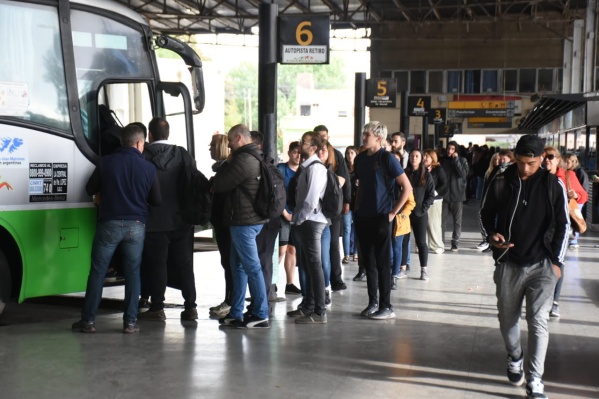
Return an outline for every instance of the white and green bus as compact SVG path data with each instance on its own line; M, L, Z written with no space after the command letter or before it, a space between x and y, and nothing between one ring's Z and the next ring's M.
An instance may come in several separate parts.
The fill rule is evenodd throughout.
M0 315L9 299L17 298L20 303L28 298L84 291L90 266L91 246L95 229L96 210L84 187L100 156L111 150L115 137L114 121L123 125L133 122L148 123L153 116L165 117L177 128L173 141L185 145L194 156L193 114L201 111L205 103L201 60L187 44L169 37L153 34L148 23L143 17L121 4L104 0L42 0L22 1L0 0L0 163ZM171 51L184 62L190 74L180 79L190 84L160 81L156 53L160 48Z

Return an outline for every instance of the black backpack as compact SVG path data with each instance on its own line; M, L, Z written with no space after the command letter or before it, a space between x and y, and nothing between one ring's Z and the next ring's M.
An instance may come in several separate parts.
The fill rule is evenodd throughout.
M179 202L181 215L184 221L193 225L204 225L208 223L210 219L212 206L212 194L210 190L210 182L194 165L191 157L184 148L179 147L184 163L181 169L179 177Z
M260 176L258 177L260 181L258 190L255 198L253 204L254 211L261 217L271 219L280 217L283 213L287 200L287 196L284 184L284 177L278 168L274 163L265 161L259 153L250 150L246 152L257 158L260 162ZM249 195L245 189L241 189L248 195Z
M314 161L307 167L311 167L312 165L319 164L325 167L327 171L327 183L323 199L321 199L322 211L325 217L332 219L337 217L341 214L343 205L343 194L337 175L320 161ZM302 168L300 168L294 177L290 181L288 188L290 198L288 202L289 207L293 210L296 205L296 200L297 180L301 173Z

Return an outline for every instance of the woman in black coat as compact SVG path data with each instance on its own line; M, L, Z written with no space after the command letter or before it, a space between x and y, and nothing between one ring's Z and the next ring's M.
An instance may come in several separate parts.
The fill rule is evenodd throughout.
M424 157L420 150L415 149L410 152L408 165L405 171L412 185L416 206L410 216L410 221L416 244L421 267L421 280L430 280L427 272L428 252L428 248L426 240L428 217L427 213L435 198L435 188L433 179L424 164ZM404 244L407 249L407 245Z

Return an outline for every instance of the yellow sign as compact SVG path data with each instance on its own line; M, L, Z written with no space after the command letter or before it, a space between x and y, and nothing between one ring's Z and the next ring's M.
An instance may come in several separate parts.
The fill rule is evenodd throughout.
M506 117L469 117L468 120L469 123L499 123L508 122L508 118Z
M448 105L448 109L506 109L508 105L506 101L450 101Z

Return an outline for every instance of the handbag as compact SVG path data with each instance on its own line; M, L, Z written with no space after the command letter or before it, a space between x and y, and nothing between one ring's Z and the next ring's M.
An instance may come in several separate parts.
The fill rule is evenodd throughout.
M568 200L568 206L571 223L573 230L582 234L587 230L587 225L582 213L578 207L577 201L572 198ZM570 190L570 176L569 170L566 170L566 176L567 190Z

